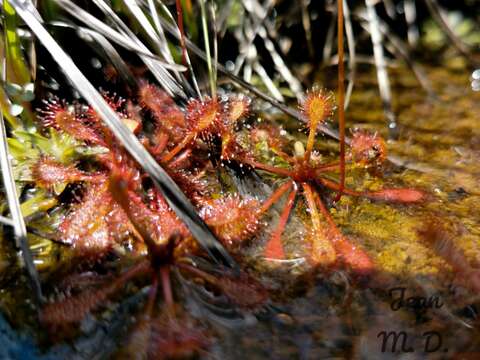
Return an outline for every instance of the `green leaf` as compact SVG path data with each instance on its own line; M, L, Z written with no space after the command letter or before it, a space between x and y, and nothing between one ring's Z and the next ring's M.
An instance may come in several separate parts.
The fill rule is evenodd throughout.
M20 38L17 33L18 26L17 21L17 16L15 11L8 1L3 1L5 38L7 67L12 70L7 73L7 81L22 84L30 82L30 73L28 65L23 55Z
M24 217L30 216L40 211L47 211L53 207L58 203L56 198L49 197L47 192L43 190L39 190L33 197L26 201L21 204L21 211Z
M77 159L81 153L75 149L82 144L68 134L58 132L54 129L49 129L49 133L50 137L46 137L36 132L16 131L14 132L15 136L24 141L27 141L33 144L40 149L41 153L51 156L63 164L69 164Z

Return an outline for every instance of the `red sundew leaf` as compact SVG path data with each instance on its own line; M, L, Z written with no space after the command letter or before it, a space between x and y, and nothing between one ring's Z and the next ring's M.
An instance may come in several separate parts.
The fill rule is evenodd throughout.
M322 228L320 233L316 232L311 228L307 225L307 230L306 237L307 243L311 248L311 252L309 255L309 261L315 266L326 267L330 266L335 263L338 259L338 250L334 246L331 239L328 235L326 228Z
M45 102L44 108L39 111L42 124L45 127L51 127L64 132L72 136L78 140L89 142L89 143L104 146L105 144L103 137L99 134L98 130L92 128L87 125L82 117L75 113L74 108L69 108L64 104L55 99L49 100L51 101Z
M264 257L267 259L275 259L279 260L285 258L285 253L281 239L294 205L297 192L296 186L292 182L288 182L276 190L269 199L268 202L272 204L272 200L276 197L282 196L285 191L291 190L281 212L279 220L270 237L264 249Z
M199 134L204 140L213 135L220 135L224 129L223 127L222 108L220 104L217 100L206 97L203 101L195 99L192 99L188 102L187 107L186 123L188 129L196 134Z
M257 209L260 207L258 201L251 199L242 200L238 195L232 195L217 199L204 201L203 206L200 211L200 215L209 226L211 226L215 234L221 239L223 243L229 246L236 245L252 237L258 228L259 224Z
M248 97L241 95L237 96L230 96L225 106L226 118L227 122L232 125L236 123L240 119L244 117L248 116L249 113L251 100Z
M80 322L88 313L94 309L107 298L107 292L102 290L98 290L93 292L86 291L75 297L69 297L62 301L50 303L44 306L40 314L40 319L41 323L51 326L57 326Z
M134 237L135 239L139 238L138 234L135 228L131 222L128 216L123 209L117 202L113 202L112 209L106 216L105 220L110 234L114 239L116 243L121 243Z
M222 145L221 160L239 160L241 161L246 159L253 160L251 153L244 148L239 144L237 135L233 132L227 132L222 135Z
M408 188L394 188L390 189L383 189L378 191L372 192L365 192L361 194L371 199L385 201L389 202L410 203L414 203L423 201L427 198L425 192L419 190Z
M124 188L125 181L117 174L110 179L110 189L116 202L121 206L136 229L145 240L153 240L156 244L166 243L172 234L176 234L187 237L190 233L183 223L170 208L156 188L149 191L148 206L144 201L136 192Z
M328 117L332 115L334 108L335 108L334 97L332 93L323 89L319 87L315 87L307 93L305 99L301 104L301 111L304 116L307 120L308 126L316 130L316 126L327 119Z
M84 291L77 295L69 296L64 299L46 304L42 309L40 313L40 320L43 324L51 326L61 326L79 322L90 312L98 307L111 295L120 289L127 282L138 275L150 272L150 263L147 261L142 261L131 267L114 280L106 284L100 289L89 291Z
M156 131L152 137L152 139L147 141L147 147L149 151L156 159L158 162L161 158L161 157L166 149L169 141L169 135L164 132L160 131Z
M81 203L75 206L60 225L58 230L63 240L67 243L72 244L72 248L81 256L97 258L101 257L110 250L115 241L107 222L108 216L113 210L113 201L105 183L100 183L88 186Z
M355 273L361 275L366 275L370 274L374 272L376 267L374 263L368 254L359 246L355 245L347 238L341 234L336 233L338 234L332 235L332 242L337 253L339 260L341 261L349 268Z
M171 209L163 197L155 187L149 194L151 200L148 210L154 213L158 219L156 227L158 228L160 232L164 234L161 238L165 237L170 238L172 234L177 233L181 238L182 236L186 237L189 235L189 231L183 223ZM146 214L148 213L146 210Z
M55 286L65 292L77 291L102 285L113 280L112 275L108 274L100 274L96 272L90 271L68 274L60 279L56 282Z
M367 275L371 273L375 270L375 265L367 253L359 246L352 244L350 240L345 236L342 233L335 223L330 213L323 202L316 193L315 199L318 207L326 220L326 226L323 226L321 232L324 236L326 240L329 240L335 251L337 260L338 260L349 268L355 273L359 275Z
M196 267L184 264L180 264L179 267L200 279L201 279L217 290L222 294L233 304L241 308L252 310L257 309L262 306L268 301L269 297L268 289L265 287L258 281L245 272L241 271L237 273L233 273L227 269L223 269L216 272L215 276Z
M159 126L169 132L176 141L181 140L184 135L185 123L185 115L168 94L154 85L145 83L140 86L138 97L141 106L147 109L151 112Z
M169 358L190 358L208 347L210 343L204 332L191 326L186 321L169 317L166 320L165 317L160 317L152 321L152 328L150 340L150 345L148 349L149 358L155 359Z
M122 180L127 183L129 190L136 191L142 189L142 174L138 167L138 164L122 149L116 148L112 152L115 157L114 161L110 170L115 172L117 176L121 176Z
M172 178L182 190L188 198L192 200L195 203L201 202L204 196L207 192L208 183L202 179L202 173L194 174L184 170L176 170L170 169L169 174ZM189 159L182 159L182 155L181 155L174 160L175 162L183 160L185 163Z
M373 273L376 268L375 264L371 258L362 247L351 242L347 237L340 233L338 229L327 229L328 224L326 224L321 234L315 234L311 231L307 232L311 248L310 260L313 266L327 267L340 265L350 270L357 275L365 276Z
M354 161L364 164L374 164L379 165L383 163L386 159L387 155L387 150L385 142L382 137L377 134L370 134L366 132L362 131L355 131L352 136L350 145L351 147L352 157Z
M149 109L158 120L162 120L169 112L173 110L178 113L182 115L182 116L172 118L167 120L174 120L179 125L184 124L183 118L183 112L181 112L180 108L176 105L174 101L167 93L156 86L148 83L144 83L140 85L138 96L140 104L145 107ZM176 121L181 120L178 122Z
M193 151L190 147L180 152L174 159L169 162L169 169L167 170L172 177L177 176L174 174L178 173L182 174L182 178L186 176L188 177L192 177L196 179L197 175L188 174L184 169L188 168L192 165ZM198 180L194 180L195 182Z
M47 188L59 183L66 183L83 181L88 182L101 182L106 179L104 174L96 173L98 174L89 174L77 169L72 165L64 165L48 157L44 157L32 166L32 176L36 184L41 187L47 187Z
M102 90L101 94L104 99L111 108L122 118L128 117L124 111L126 100L120 97L115 94L111 94ZM77 108L77 112L82 116L90 121L91 124L97 124L101 125L102 121L94 109L90 106L79 105Z
M280 236L276 236L270 239L270 240L265 247L264 252L263 254L266 259L269 259L282 260L286 258L285 251L282 244Z
M422 228L418 229L418 233L423 243L434 250L436 254L445 260L450 265L457 276L466 286L477 293L480 291L480 269L472 267L463 250L455 244L454 236L454 232L448 230L446 226L439 221L434 219L429 219Z
M135 110L130 102L128 106L129 112L125 107L126 100L114 94L110 94L107 92L102 92L103 97L107 103L119 116L122 121L132 132L137 133L141 128L141 118ZM108 137L112 139L113 135L109 129L104 124L96 112L92 107L88 106L89 107L83 107L78 111L85 124L94 129L97 133L102 135L103 138Z
M68 108L65 102L61 101L58 98L54 97L50 99L43 101L43 107L38 110L38 118L43 128L53 128L60 131L60 126L57 124L56 117L58 113L68 113L73 114Z
M108 92L102 91L102 95L108 104L112 109L118 113L120 113L123 111L126 101L126 100L121 97L117 96L115 93L111 94Z

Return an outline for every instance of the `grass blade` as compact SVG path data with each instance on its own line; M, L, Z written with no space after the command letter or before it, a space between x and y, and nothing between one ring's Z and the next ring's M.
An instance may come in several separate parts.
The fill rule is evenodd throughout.
M166 61L170 64L174 64L176 65L171 56L168 49L167 52L163 49L168 48L168 44L165 38L162 39L154 28L136 0L123 0L126 6L131 14L143 29L145 33L150 39L156 47L156 52L162 55ZM183 86L187 93L190 91L191 92L190 86L186 80L181 78L179 73L175 71L174 74L176 78ZM166 52L166 57L162 54Z
M177 33L179 37L182 48L182 56L184 56L186 64L192 80L194 88L199 99L203 102L203 97L200 91L198 84L190 58L187 50L185 49L183 44L184 40L184 33L180 27L180 23L177 25L173 16L167 7L160 1L160 4L164 12L169 18L171 22L175 25ZM157 16L156 19L160 25L156 27L161 27L161 22L162 24L161 18ZM179 17L179 21L183 18ZM154 1L150 0L148 1ZM163 28L162 31L163 34Z
M310 14L308 10L308 6L310 2L309 0L301 0L300 3L302 14L302 23L305 35L305 38L310 58L312 60L314 59L314 55L315 53L312 40L312 36L311 25Z
M254 7L254 3L247 1L242 3L245 10L256 15L253 19L250 31L247 31L245 39L241 38L241 48L243 49L237 57L235 64L235 69L234 71L235 75L238 75L244 63L248 57L249 49L253 46L254 48L254 41L260 29L261 25L268 15L273 8L275 1L273 0L267 0L263 7L263 8L258 6Z
M20 39L17 33L18 28L16 15L14 10L7 1L3 1L3 9L5 40L5 46L6 58L10 60L11 74L5 78L7 80L22 85L30 82L30 72L26 64L25 59L21 50Z
M72 28L76 30L78 34L79 34L86 38L91 44L92 48L103 58L107 61L111 62L120 77L131 87L135 86L136 80L130 69L112 44L101 34L95 31L82 27L62 22L49 23L55 26Z
M354 33L351 20L350 11L347 0L343 0L343 5L345 25L345 32L347 40L349 54L348 65L349 70L348 79L349 80L346 92L345 99L345 109L347 109L349 104L355 81L356 73L356 45Z
M390 83L386 67L385 57L382 42L382 35L377 14L375 9L373 0L365 0L367 11L367 15L369 26L369 30L372 42L378 82L380 94L383 104L385 115L387 119L390 137L395 138L398 133L396 118L392 108L392 99Z
M266 11L262 14L253 10L256 8L261 8L261 5L255 0L251 3L256 6L244 6L246 11L247 11L252 19L252 23L255 23L255 28L251 31L253 34L257 31L264 44L265 47L268 51L276 69L290 87L290 89L299 101L300 100L303 92L301 84L290 71L282 57L282 56L277 50L273 41L275 38L274 29L266 23L266 19L268 12ZM274 2L270 3L273 7Z
M100 36L106 40L109 40L127 50L135 52L139 55L141 55L161 63L164 68L181 72L186 71L185 67L181 65L173 63L166 63L156 55L149 53L145 53L142 49L138 47L127 38L126 38L121 34L97 20L105 27L98 28L94 25L92 26L94 29L81 26L68 22L62 21L52 21L47 24L48 25L60 27L66 27L71 28L82 34L88 34L88 37L93 36L97 41L97 36ZM108 45L106 50L111 49L112 45ZM83 22L88 25L89 23L87 19ZM104 44L104 40L100 43Z
M211 18L212 25L213 29L213 54L214 52L213 59L213 83L217 85L218 68L217 70L218 58L218 43L217 41L218 33L215 7L212 1L210 2L209 3L209 7Z
M208 31L207 20L207 15L205 7L205 0L199 0L201 12L201 18L203 34L205 47L205 51L207 56L207 65L209 77L210 86L211 90L211 96L213 99L216 95L216 84L214 80L214 77L212 63L212 59L210 55L210 44Z
M345 81L344 58L344 12L343 10L344 0L337 0L337 40L338 62L338 88L337 92L339 132L340 142L340 178L339 182L340 184L338 194L334 201L339 201L345 186Z
M329 63L332 56L335 31L336 19L336 8L332 9L332 17L331 17L326 36L325 40L325 44L323 48L322 55L322 59L325 64Z
M0 223L3 223L1 224L13 227L15 226L15 223L10 219L6 217L0 215Z
M162 37L158 34L163 34L161 27L159 33L152 25L142 9L136 0L123 0L130 13L142 28L147 35L155 45L157 49L157 53L161 54L168 63L172 65L176 65L171 55L165 35ZM182 84L187 94L192 93L191 87L184 77L182 78L178 72L173 72L178 82ZM156 15L157 19L153 19L153 13L152 18L153 22L158 29L158 14L156 14L156 10L154 5L152 2L153 11ZM152 10L151 6L149 10Z
M252 65L254 70L260 78L266 87L272 95L273 96L279 101L283 102L284 100L283 96L279 90L275 85L273 81L269 76L267 72L263 66L261 65L259 61L254 61Z
M135 0L124 0L124 3L128 9L132 14L138 22L157 49L158 53L162 53L161 48L162 48L161 39L159 38L157 33Z
M421 65L416 63L411 53L407 44L403 42L401 38L397 36L389 30L388 24L380 20L379 22L380 26L380 30L383 34L393 46L393 52L403 59L410 68L417 79L419 83L424 89L430 98L435 99L436 95L430 83L426 74Z
M162 27L159 21L159 16L153 0L148 0L148 4L151 15L160 41L159 45L161 49L162 54L168 62L174 63L173 57L170 50Z
M66 11L83 23L107 37L114 38L118 41L129 41L129 45L132 45L139 50L139 56L155 77L159 83L165 90L168 94L186 98L185 93L173 77L166 70L165 64L155 59L154 55L123 22L103 0L94 0L94 3L119 27L120 33L116 31L81 8L69 0L56 0L56 2Z
M417 46L420 36L419 30L416 24L417 16L417 12L415 0L404 0L404 8L405 20L407 24L407 37L409 45L413 48Z

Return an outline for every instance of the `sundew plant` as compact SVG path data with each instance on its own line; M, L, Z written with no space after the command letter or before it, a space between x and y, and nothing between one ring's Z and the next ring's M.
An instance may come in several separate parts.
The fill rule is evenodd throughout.
M0 354L2 358L148 358L378 358L386 353L457 354L480 352L477 315L480 278L478 257L479 219L473 214L478 207L478 132L472 120L479 109L478 3L467 0L454 5L435 0L329 1L88 0L4 0L2 4L0 164L2 168L0 262Z

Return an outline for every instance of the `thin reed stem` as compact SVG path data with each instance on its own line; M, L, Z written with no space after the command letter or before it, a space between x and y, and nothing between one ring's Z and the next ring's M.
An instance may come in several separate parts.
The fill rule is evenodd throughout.
M178 28L180 32L180 40L182 51L182 64L187 67L187 51L185 41L185 37L183 19L183 11L181 3L181 0L176 0L176 6L177 20Z
M340 149L340 184L339 191L335 200L340 200L345 184L345 110L344 106L345 100L345 86L344 82L345 78L344 59L344 40L343 21L344 23L343 14L343 0L337 0L338 9L337 14L338 40L337 44L338 48L338 100L339 131Z

